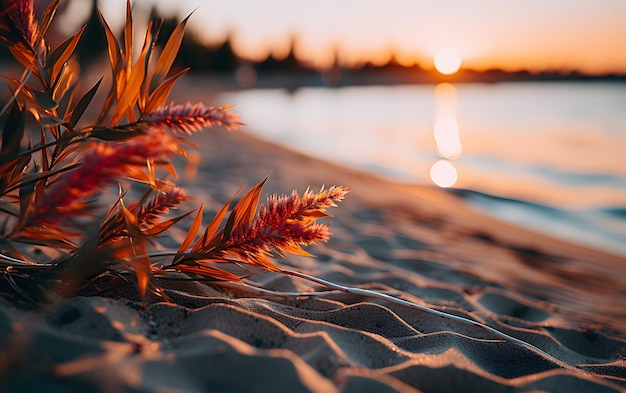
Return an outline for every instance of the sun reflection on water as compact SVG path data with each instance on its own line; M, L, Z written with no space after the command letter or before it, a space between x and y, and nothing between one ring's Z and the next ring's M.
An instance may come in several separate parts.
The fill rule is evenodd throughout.
M458 178L457 171L453 163L447 160L439 160L431 167L430 171L430 175L433 182L438 186L444 188L452 187L457 182Z
M457 92L455 87L448 83L441 83L436 86L434 91L435 95L436 107L434 130L434 136L437 153L442 159L434 163L430 171L431 180L439 187L452 187L457 182L458 178L457 170L451 161L459 158L462 153L462 148L457 117Z
M434 130L434 137L436 142L437 150L440 156L447 159L454 159L459 158L462 152L462 147L459 135L457 121L455 117L447 115L441 117L436 120Z

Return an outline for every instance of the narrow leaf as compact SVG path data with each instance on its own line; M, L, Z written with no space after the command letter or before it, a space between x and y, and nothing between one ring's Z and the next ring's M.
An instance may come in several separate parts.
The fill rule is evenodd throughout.
M231 213L224 229L224 235L222 239L222 245L229 237L233 230L243 224L251 224L254 218L259 201L262 188L268 178L265 178L262 182L256 185L236 204Z
M138 223L138 219L136 215L132 213L129 209L125 207L120 199L120 212L123 216L126 228L129 233L133 238L137 237L138 238L142 237L142 233L139 227Z
M103 78L100 78L100 80L81 98L72 112L69 123L70 128L74 128L81 117L82 116L95 95L101 83Z
M136 63L132 70L130 77L126 83L122 92L119 97L119 100L115 109L111 124L115 125L131 110L139 95L142 82L144 78L144 68L142 64Z
M144 296L151 279L150 263L150 259L148 255L146 240L141 231L138 225L138 220L135 214L125 207L120 198L120 212L123 217L126 229L130 236L128 239L132 249L132 256L128 258L129 263L133 266L137 279L138 288L142 297Z
M0 75L0 76L16 86L12 93L10 98L6 101L4 105L0 111L0 116L4 115L5 111L9 109L13 103L26 84L33 71L32 72L32 65L22 76L22 81L18 81L17 79L4 75ZM29 89L24 89L27 91Z
M99 127L91 130L91 136L102 140L109 141L122 141L127 140L140 135L144 135L144 132L140 130L133 130L131 131L114 129L110 128L103 127Z
M60 0L54 0L44 11L40 19L39 25L40 33L42 37L46 35L48 29L54 17L59 6Z
M279 272L282 270L281 269L273 263L270 259L263 255L256 255L253 260L249 259L245 261L244 262L252 265L261 267L266 270L268 271Z
M28 186L20 187L19 191L20 207L20 217L26 217L28 214L28 210L30 210L33 206L32 202L34 197L35 184L34 182Z
M17 104L13 104L4 125L2 133L2 145L0 153L0 164L4 162L7 159L11 159L19 153L25 128L25 113Z
M56 79L65 62L69 59L74 52L79 41L86 27L84 25L77 33L63 42L49 55L47 60L48 72L50 72L52 79Z
M127 0L126 11L126 21L124 31L124 52L125 56L126 68L127 73L130 73L131 69L131 65L133 60L133 44L132 12L130 2L130 0Z
M181 244L177 252L182 254L190 246L194 239L201 225L204 206L204 203L202 203L194 220L185 238Z
M163 165L170 175L171 175L176 179L178 179L178 177L175 166L169 162L159 162L159 164Z
M60 125L65 123L66 122L62 119L58 117L54 116L42 116L39 120L39 124L44 127L51 127Z
M148 100L150 83L149 82L151 79L150 75L151 70L150 67L152 51L156 43L159 27L154 25L153 21L150 20L146 33L142 50L141 55L138 61L143 61L144 67L144 78L143 78L141 91L139 97L138 103L141 113L144 113L146 104Z
M200 238L196 243L192 249L192 252L199 252L202 250L207 251L208 246L213 243L219 244L219 241L215 242L213 241L218 229L224 218L232 201L239 191L237 191L229 201L220 209L211 222L207 227L204 232Z
M154 91L150 96L144 112L148 114L154 112L158 108L165 104L170 93L177 79L186 73L190 69L186 68L181 71L167 80L157 87Z
M33 95L36 101L43 109L48 110L53 110L57 108L58 107L58 103L52 99L48 93L35 90L30 90Z
M9 46L8 48L12 55L21 65L27 69L33 67L33 71L37 76L37 68L33 66L35 60L33 55L31 51L24 47L24 45L20 43L19 45Z
M147 244L145 238L134 239L133 237L131 244L132 244L133 257L128 258L129 262L134 268L137 279L137 284L141 297L145 296L148 287L152 278L150 266L150 259L148 255Z
M150 176L143 171L143 170L136 166L127 166L127 167L124 174L126 178L133 180L137 182L148 184L151 184L151 180Z
M118 74L118 69L124 64L121 60L121 56L120 45L117 39L111 30L104 17L98 9L99 15L105 31L105 35L107 40L107 44L109 59L113 73L114 77Z
M21 177L20 181L7 190L8 193L16 189L29 186L32 184L48 178L57 174L69 171L77 167L80 164L74 164L70 165L66 165L54 170L40 172L30 173Z
M176 26L169 38L157 63L152 81L152 85L155 86L161 83L167 75L177 55L183 39L185 26L190 15L189 15Z
M67 121L68 117L69 117L70 113L68 113L74 97L73 94L77 84L73 84L65 91L59 101L59 105L57 109L58 116L64 117L62 118Z
M112 124L117 124L122 119L124 115L127 115L131 121L134 121L132 112L134 104L140 96L141 88L145 78L146 68L146 63L141 60L146 58L150 46L148 42L146 42L138 59L132 69L122 93L119 97L119 101L113 115ZM149 35L146 36L146 41L149 41Z
M147 164L148 175L149 183L150 184L152 189L156 189L156 173L153 160L149 159L151 160L147 160L146 164Z
M314 255L309 253L303 249L297 244L293 242L291 242L282 247L283 250L292 254L310 257L314 257Z
M152 237L160 234L165 231L178 222L192 213L192 210L180 216L172 218L154 225L153 227L148 230L143 231L144 236Z
M176 270L184 273L188 273L195 274L206 277L211 277L217 280L226 281L232 282L243 283L238 277L231 273L221 269L215 267L204 265L191 265L181 264L176 266Z
M22 229L17 235L12 236L12 240L21 242L27 244L38 245L60 249L75 249L77 246L66 238L72 237L74 238L79 236L79 233L74 233L47 228L35 227L37 228L28 228Z

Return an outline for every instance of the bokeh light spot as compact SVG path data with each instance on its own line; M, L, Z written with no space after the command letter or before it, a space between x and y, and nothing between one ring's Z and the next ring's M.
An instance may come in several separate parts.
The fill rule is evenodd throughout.
M456 183L458 179L457 171L455 167L451 162L444 160L439 160L431 167L430 171L430 175L433 182L438 186L444 188L452 187Z

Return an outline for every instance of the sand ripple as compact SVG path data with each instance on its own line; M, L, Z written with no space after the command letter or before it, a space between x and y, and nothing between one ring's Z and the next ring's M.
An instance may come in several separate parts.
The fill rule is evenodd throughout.
M198 172L220 185L212 191L196 186L197 196L210 201L226 201L237 186L237 179L261 179L272 169L274 186L284 192L289 185L333 183L349 185L355 190L333 221L334 239L313 250L318 259L291 258L280 265L345 285L382 291L421 305L474 320L531 344L540 351L500 338L481 328L381 300L337 292L314 298L261 296L231 288L208 287L200 283L167 284L167 291L174 304L154 303L143 306L138 302L100 297L79 297L36 311L21 311L0 302L0 390L11 392L45 391L50 392L98 391L109 392L280 392L530 392L617 392L626 390L626 316L623 260L564 244L479 217L461 208L450 196L436 190L404 188L284 151L277 155L275 147L243 136L215 134L216 142L203 150L202 157L213 157ZM303 292L322 289L313 284L290 276L267 274L252 277L251 283L274 291Z

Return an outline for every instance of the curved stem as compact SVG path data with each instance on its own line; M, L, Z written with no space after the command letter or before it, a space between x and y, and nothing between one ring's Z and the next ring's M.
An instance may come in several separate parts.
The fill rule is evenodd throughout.
M26 83L28 79L32 74L32 72L34 65L27 70L25 70L23 75L20 84L9 99L7 101L3 107L0 111L0 115L4 114L5 112L16 99L20 92L26 84Z

